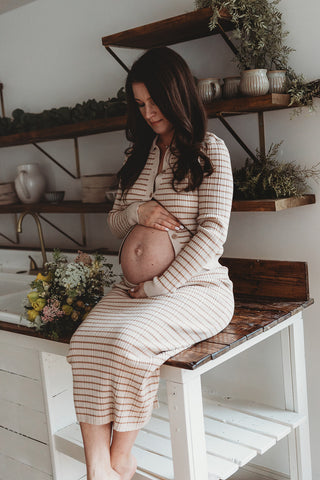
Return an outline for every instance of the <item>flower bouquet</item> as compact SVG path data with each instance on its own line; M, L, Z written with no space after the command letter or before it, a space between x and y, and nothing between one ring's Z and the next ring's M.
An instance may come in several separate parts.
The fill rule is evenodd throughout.
M115 278L111 264L103 263L103 256L96 254L93 259L89 255L80 251L74 262L68 262L65 256L61 254L59 250L54 250L53 261L46 264L46 275L39 274L31 284L32 291L27 296L27 302L25 309L27 318L32 326L49 338L55 340L63 338L69 338L104 294L104 287L113 285Z

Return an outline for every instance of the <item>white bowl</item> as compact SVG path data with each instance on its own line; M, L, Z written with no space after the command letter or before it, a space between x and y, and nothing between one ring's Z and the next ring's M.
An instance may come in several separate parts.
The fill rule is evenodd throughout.
M55 204L63 201L65 193L65 191L48 191L50 192L45 192L44 196L45 200L49 202L49 203L53 203Z

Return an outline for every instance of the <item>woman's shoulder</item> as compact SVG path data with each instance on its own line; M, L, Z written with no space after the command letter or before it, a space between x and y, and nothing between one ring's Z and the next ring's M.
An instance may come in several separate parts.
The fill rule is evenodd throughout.
M208 148L214 145L215 146L224 146L225 144L225 142L220 138L218 136L211 132L206 132L205 137L202 143L202 145L206 148Z
M229 153L224 141L213 133L211 132L206 132L206 134L203 143L202 141L202 146L204 153L210 157L212 155L214 156L218 154L220 155L224 155L229 156Z

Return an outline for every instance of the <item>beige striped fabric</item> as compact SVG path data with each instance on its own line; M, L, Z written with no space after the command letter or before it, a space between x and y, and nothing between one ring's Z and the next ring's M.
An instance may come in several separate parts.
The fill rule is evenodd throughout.
M155 139L145 166L134 186L123 200L119 192L108 219L111 230L118 236L125 238L137 222L137 208L143 202L155 198L183 223L188 228L179 232L168 232L175 250L175 259L165 272L144 284L148 298L132 299L126 291L132 286L125 279L108 293L89 314L72 338L68 358L73 370L75 408L79 421L94 424L105 424L113 421L113 428L118 431L128 431L141 428L146 424L156 406L160 366L170 357L196 343L214 335L224 328L231 320L234 306L232 288L226 268L220 265L218 261L226 238L232 202L232 176L229 155L223 141L209 132L206 137L203 147L214 168L213 174L205 178L201 186L193 192L175 192L172 188L172 166L177 158L170 152L166 153L162 172L157 174L160 153Z

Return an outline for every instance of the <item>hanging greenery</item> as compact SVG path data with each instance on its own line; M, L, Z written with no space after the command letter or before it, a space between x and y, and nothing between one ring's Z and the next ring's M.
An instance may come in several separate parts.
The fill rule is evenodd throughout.
M278 153L281 143L271 145L268 152L265 157L257 149L256 154L256 160L247 159L244 167L234 170L234 199L239 200L249 200L267 198L275 198L296 197L304 194L308 191L309 187L307 180L311 178L317 181L320 179L320 169L318 164L310 168L300 166L292 162L281 163L277 158Z
M12 113L12 119L5 117L0 119L0 135L8 135L23 132L82 122L95 119L112 117L125 114L126 110L126 101L124 89L122 87L118 92L116 97L110 98L105 101L98 101L91 99L86 101L81 104L79 103L72 107L53 108L49 110L45 110L40 113L29 113L25 112L21 109L15 109Z

